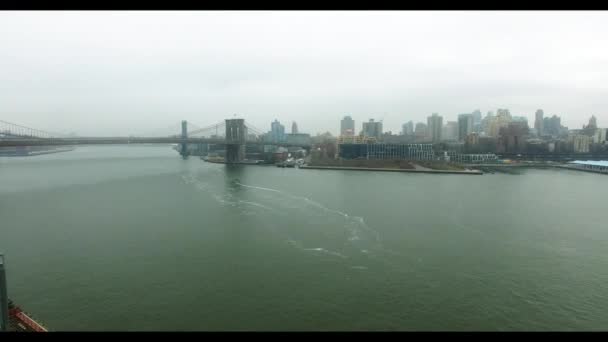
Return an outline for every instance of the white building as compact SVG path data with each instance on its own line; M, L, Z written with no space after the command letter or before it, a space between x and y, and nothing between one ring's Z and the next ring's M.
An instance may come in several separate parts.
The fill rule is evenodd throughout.
M593 143L600 144L606 141L607 135L607 131L608 129L604 128L598 128L595 133L593 137Z
M571 135L569 138L571 144L573 144L573 151L576 153L588 153L590 150L590 145L592 141L592 138L586 135L580 134L574 134L576 135Z

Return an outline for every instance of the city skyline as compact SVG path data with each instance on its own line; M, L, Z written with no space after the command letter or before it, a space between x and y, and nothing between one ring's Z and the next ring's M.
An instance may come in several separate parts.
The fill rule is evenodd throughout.
M0 328L1 332L120 331L287 331L291 332L340 331L601 331L607 326L608 238L605 215L608 169L608 11L195 11L0 11Z
M514 116L524 116L533 124L536 109L543 108L546 117L558 114L568 128L581 127L592 114L601 126L608 122L608 100L602 92L608 77L608 47L601 43L608 29L608 14L593 12L269 12L76 12L0 12L0 69L4 80L0 98L4 120L44 130L85 135L142 135L186 120L204 126L237 113L260 128L276 118L286 123L295 121L312 134L328 131L338 136L337 119L350 114L358 123L372 118L382 122L386 131L399 132L406 121L423 122L434 112L444 117L444 122L453 121L458 114L480 109L482 113L508 107Z

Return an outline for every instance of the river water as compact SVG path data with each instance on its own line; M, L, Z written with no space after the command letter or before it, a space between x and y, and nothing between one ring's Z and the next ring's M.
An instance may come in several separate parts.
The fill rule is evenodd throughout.
M69 152L32 157L0 158L0 250L6 254L9 296L51 330L605 330L608 325L608 271L607 176L567 170L522 170L516 174L452 175L285 169L268 166L230 166L206 163L196 157L184 160L167 146L89 146Z

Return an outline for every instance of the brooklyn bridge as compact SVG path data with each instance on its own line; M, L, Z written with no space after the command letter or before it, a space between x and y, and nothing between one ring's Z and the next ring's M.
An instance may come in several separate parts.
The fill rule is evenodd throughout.
M188 145L196 144L200 145L204 144L225 145L225 159L227 163L239 162L245 159L245 145L271 145L285 147L300 147L310 149L310 143L293 143L277 141L264 141L264 133L242 119L235 118L226 120L206 127L200 128L185 121L181 121L181 131L176 134L165 136L106 136L72 137L40 130L0 120L0 147L49 146L82 145L129 144L178 144L181 156L188 156Z

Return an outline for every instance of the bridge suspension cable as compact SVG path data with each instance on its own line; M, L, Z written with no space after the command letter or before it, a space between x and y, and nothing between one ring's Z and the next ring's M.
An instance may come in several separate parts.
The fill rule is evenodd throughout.
M247 127L248 131L256 135L260 136L266 133L262 130L258 128L257 128L248 122L246 122L245 125Z
M155 137L174 137L178 136L181 129L181 124L179 123L175 123L171 125L163 128L156 128L156 129L144 132L139 132L141 133L133 136Z
M17 138L23 137L32 138L39 138L43 139L48 138L62 137L66 137L68 135L45 131L44 131L13 123L2 120L0 120L0 137Z
M223 121L212 125L194 130L190 131L189 129L188 134L189 135L197 135L203 133L219 135L221 135L225 134L224 130L220 129L221 127L225 127L225 121Z

